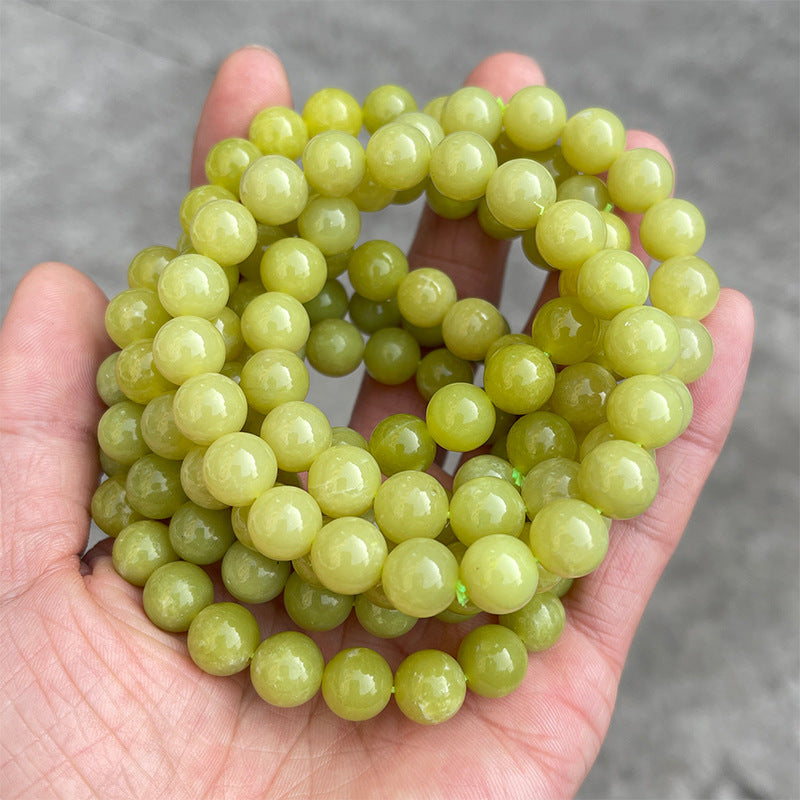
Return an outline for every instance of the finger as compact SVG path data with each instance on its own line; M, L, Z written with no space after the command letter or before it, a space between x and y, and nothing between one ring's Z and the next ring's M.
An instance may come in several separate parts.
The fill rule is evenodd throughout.
M100 289L82 274L64 264L48 263L37 266L25 276L14 294L0 333L0 406L3 410L3 444L0 450L0 479L2 483L0 582L8 593L19 592L44 572L61 564L76 567L89 533L89 503L98 479L96 427L103 408L95 387L96 369L113 348L103 325L106 299Z
M280 60L275 53L263 47L251 46L234 52L223 62L210 89L199 120L194 142L191 167L191 186L206 183L204 166L206 156L213 144L227 137L247 137L250 122L255 114L263 108L272 105L292 106L292 99L287 77Z
M659 492L652 506L637 519L614 522L611 529L609 552L603 564L593 573L580 581L565 599L570 621L599 646L619 672L644 609L660 575L676 547L704 484L725 442L740 400L751 352L754 326L752 307L744 295L725 288L715 309L704 322L713 338L715 351L712 363L705 375L690 385L694 406L693 421L681 437L658 451L657 458L661 480Z
M483 297L496 305L500 299L509 242L492 238L483 232L474 214L463 220L450 220L439 217L426 205L423 212L408 258L412 268L424 266L440 268L453 279L460 297ZM367 437L378 422L394 410L424 417L426 403L417 390L413 380L399 387L382 386L366 375L354 408L351 425ZM541 67L532 58L516 53L498 53L482 61L467 77L465 84L481 86L507 101L518 90L528 85L545 83Z

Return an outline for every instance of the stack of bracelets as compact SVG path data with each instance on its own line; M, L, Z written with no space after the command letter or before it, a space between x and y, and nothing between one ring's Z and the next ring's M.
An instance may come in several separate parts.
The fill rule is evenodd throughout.
M104 477L92 498L92 519L113 540L113 564L123 579L142 588L143 611L158 629L186 636L188 655L204 672L225 677L249 668L254 689L268 704L298 707L321 692L327 707L347 721L373 718L393 699L404 715L424 725L445 721L459 711L468 690L484 697L504 697L524 681L529 655L557 642L566 620L561 598L574 581L596 569L606 554L612 521L641 515L655 499L660 481L653 452L682 434L693 415L688 385L704 373L712 358L712 341L701 321L717 303L720 285L712 266L696 255L705 238L704 219L692 203L673 197L673 169L662 153L646 148L626 150L622 121L607 109L589 108L568 117L562 97L546 86L528 86L504 104L485 89L467 86L418 108L413 96L399 86L383 85L359 102L343 90L326 88L310 96L301 114L287 107L268 107L253 117L248 136L215 143L205 160L207 183L189 190L179 208L182 233L175 248L155 245L138 252L127 269L128 286L108 303L105 326L117 348L97 372L98 393L107 407L96 431ZM558 274L559 296L542 304L525 334L513 334L497 307L482 298L458 297L453 279L432 265L412 268L400 247L379 238L359 242L362 215L423 197L436 214L453 220L474 215L488 237L520 240L527 261ZM378 423L367 440L352 428L332 426L321 409L307 401L311 369L328 376L348 376L362 365L374 381L395 386L414 381L427 406L425 417L398 412ZM349 647L326 661L312 635L341 626L353 611L363 629L378 639L403 636L422 618L460 623L478 614L496 615L464 636L454 655L432 647L410 654L395 669L372 647ZM253 607L281 601L296 628L262 638ZM429 471L441 450L467 454L448 491ZM642 253L659 263L652 273L631 250L631 233L624 219L639 214ZM216 595L210 572L220 573L226 595Z

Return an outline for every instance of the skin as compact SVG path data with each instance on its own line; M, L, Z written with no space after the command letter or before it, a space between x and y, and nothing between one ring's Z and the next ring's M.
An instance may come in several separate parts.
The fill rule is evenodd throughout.
M0 333L0 406L2 410L0 572L0 661L2 753L0 792L3 797L328 798L395 797L523 798L573 796L595 759L607 731L626 654L650 594L682 534L698 496L728 434L740 397L752 345L753 323L751 304L740 293L725 289L714 312L705 320L715 343L715 359L709 371L691 386L696 414L684 436L657 452L662 488L651 509L635 520L616 524L607 560L565 597L568 625L556 647L531 657L526 682L508 697L491 701L470 694L458 715L441 726L424 727L407 721L392 704L372 721L356 724L340 721L326 709L320 696L297 709L270 708L251 689L247 672L224 679L199 672L186 654L185 637L156 630L141 611L141 592L115 575L107 541L81 558L89 532L89 503L98 478L95 431L102 409L94 388L95 369L112 348L103 327L106 298L90 280L65 264L47 263L30 270L17 289ZM245 48L223 63L202 113L193 153L192 182L203 182L203 159L211 144L226 136L245 135L250 117L264 105L292 103L287 78L277 56L263 48ZM499 299L507 245L484 236L473 219L452 223L425 212L409 257L413 266L439 266L453 276L461 295ZM539 66L526 56L502 52L485 60L466 79L508 99L518 87L545 81ZM351 424L368 435L376 421L395 411L423 408L409 386L387 389L365 380ZM430 620L397 641L381 642L379 649L394 669L408 652L435 645L452 652L473 622L452 626ZM352 623L317 638L327 659L344 646L373 645L375 641ZM262 637L289 627L281 609L259 610ZM666 153L664 145L646 133L630 132L629 147L646 142Z

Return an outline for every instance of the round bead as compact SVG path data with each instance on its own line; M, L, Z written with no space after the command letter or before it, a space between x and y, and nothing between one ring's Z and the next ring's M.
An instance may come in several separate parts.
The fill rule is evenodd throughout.
M278 226L295 220L304 209L309 195L309 189L306 177L298 165L287 157L276 154L262 156L253 162L242 175L239 191L242 204L248 209L256 221L265 225Z
M489 142L493 142L498 136L501 130L503 121L503 113L495 96L485 88L477 86L464 86L449 95L441 111L440 123L445 134L463 131L471 131L477 133Z
M236 674L248 666L251 658L260 642L260 633L258 623L250 611L237 603L227 602L211 603L199 611L190 624L187 635L187 645L190 656L197 666L205 672L213 675L224 676Z
M615 372L624 377L643 373L657 375L669 369L678 357L680 342L677 327L668 313L651 306L637 306L621 311L611 320L603 336L603 346L606 358Z
M641 243L647 253L656 260L663 262L672 257L694 255L701 247L705 239L706 230L704 218L696 206L686 200L674 198L668 198L651 206L643 215L639 230Z
M318 645L305 634L294 631L285 631L270 636L260 643L254 654L250 664L250 675L253 686L261 698L271 705L283 708L296 707L315 697L321 685L324 666L324 659Z
M584 200L567 199L555 202L543 211L535 230L535 241L538 251L548 264L557 269L578 269L590 256L604 248L606 243L606 224L600 212Z
M511 344L494 353L487 361L484 373L484 384L485 390L492 402L497 408L512 414L521 415L535 411L547 401L552 393L556 378L555 370L551 361L540 349L532 345L522 344Z
M247 136L258 148L264 155L281 155L294 162L301 156L308 139L308 134L305 123L300 115L291 108L280 106L273 106L261 110L252 119Z
M405 658L398 667L394 679L396 702L403 714L410 719L421 724L430 725L441 723L454 716L463 704L466 694L466 679L459 663L451 656L439 650L425 649L413 653Z
M294 472L305 472L319 455L330 446L332 437L330 424L323 411L314 405L303 401L289 401L275 408L266 415L260 430L260 435L270 446L276 457L279 469Z
M321 687L324 700L332 712L345 720L360 721L372 718L381 712L390 701L393 684L393 677L391 669L385 659L375 651L364 647L355 647L340 651L326 664L323 674Z
M625 146L625 129L618 117L606 109L600 108L587 108L570 117L565 124L561 134L561 147L564 157L570 165L581 172L594 175L607 170L622 153Z
M197 252L212 259L222 267L235 265L247 258L253 250L257 241L257 223L251 212L247 208L236 201L222 199L208 202L199 208L193 217L189 229L192 245Z
M478 200L485 192L490 178L497 167L497 157L490 143L480 134L470 131L460 131L449 134L434 148L430 158L430 178L436 189L446 197L456 201Z
M443 530L448 518L448 497L443 487L434 477L424 472L409 470L396 473L386 479L377 491L374 501L374 511L376 523L384 535L391 541L397 543L413 538L435 538Z
M483 536L500 534L518 536L525 520L525 507L518 490L514 484L495 476L485 476L475 478L464 483L454 492L450 502L450 524L453 532L462 543L469 546Z
M708 262L696 256L675 256L664 261L653 273L650 283L650 295L652 304L671 315L691 318L699 320L704 318L714 309L719 296L720 286L717 274Z
M428 403L426 411L426 425L435 442L446 450L465 452L479 447L488 440L494 428L496 417L494 407L487 394L480 388L468 383L451 383L437 390Z
M442 335L446 346L455 355L465 360L478 361L483 359L491 343L508 332L507 323L495 306L481 298L465 298L454 303L447 311L442 322Z
M392 122L378 129L371 135L366 148L366 163L371 174L377 182L394 191L400 191L412 188L426 177L431 159L431 147L426 136L415 127L399 122Z
M457 659L464 672L469 690L476 694L486 697L502 697L509 694L520 686L526 675L528 662L527 651L521 639L512 631L504 626L493 624L486 624L475 628L465 636L458 649Z
M214 441L208 448L204 456L203 473L209 492L221 502L231 506L241 506L250 504L261 494L274 485L277 474L277 463L274 455L266 442L252 434L244 432L237 432L227 434Z
M637 148L621 153L609 168L607 178L608 191L613 203L625 212L642 213L656 203L669 197L674 187L674 175L670 162L660 152L647 148Z
M157 568L150 576L144 586L142 599L144 611L153 624L165 631L176 633L187 631L194 617L214 600L214 590L211 578L200 566L183 561L173 561Z
M369 438L368 449L376 460L382 473L388 477L405 470L425 471L430 467L436 457L436 445L424 421L415 415L407 414L392 414L377 424Z
M247 530L253 547L267 557L280 561L288 561L305 555L310 551L312 542L323 525L322 513L315 499L302 489L292 486L275 486L266 490L255 499L250 507L247 517Z
M366 164L364 149L358 140L350 134L342 131L331 130L319 133L309 140L302 155L302 164L305 177L312 190L324 196L333 197L345 197L358 187L364 175Z
M121 530L114 540L112 551L112 561L116 572L128 582L136 586L144 586L148 579L157 568L178 558L170 542L169 531L166 525L154 520L146 519L133 522Z
M319 455L308 470L308 491L314 497L323 513L330 517L359 516L370 508L381 481L380 468L372 455L361 448L347 445L340 445L328 449Z
M544 86L528 86L517 91L508 102L503 117L504 127L509 139L520 148L532 151L542 151L554 145L560 137L567 119L566 108L562 98L553 90Z
M513 159L499 166L490 178L486 188L485 196L488 209L497 222L513 230L526 230L534 227L538 222L545 209L556 201L556 186L554 180L544 166L530 159Z
M267 557L239 541L235 541L228 549L221 561L221 576L226 589L236 599L243 603L256 604L268 602L281 594L291 569L289 561L278 561Z
M529 652L538 652L548 649L559 639L563 631L566 617L564 607L559 597L548 591L538 593L521 609L499 617L498 622L511 630L518 635Z

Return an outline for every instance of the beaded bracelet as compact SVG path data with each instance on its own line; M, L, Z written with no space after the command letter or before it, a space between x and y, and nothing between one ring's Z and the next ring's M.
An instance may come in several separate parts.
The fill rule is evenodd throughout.
M225 676L249 669L255 691L269 704L292 708L321 693L332 712L350 721L374 718L393 698L404 715L425 725L453 717L469 691L489 698L509 694L524 680L529 655L555 644L566 622L561 598L575 580L595 570L606 554L612 520L636 517L654 501L659 479L653 452L682 434L692 417L691 383L711 364L712 342L701 321L716 304L720 285L711 266L696 255L706 235L703 218L692 203L672 197L674 178L668 159L650 148L625 149L626 130L614 113L591 107L568 117L563 100L547 86L526 86L505 104L480 87L466 87L429 102L421 112L407 90L388 84L371 91L362 104L343 90L326 88L309 97L301 115L286 107L268 107L253 117L248 138L228 138L211 147L205 166L208 183L189 190L178 209L182 233L176 248L155 245L138 252L127 269L128 287L109 302L105 327L118 348L97 371L97 389L107 408L97 427L103 479L91 502L94 522L114 540L112 558L119 575L142 589L143 610L158 629L187 635L188 655L206 673ZM378 238L360 242L362 215L422 197L436 214L453 220L474 216L487 236L520 241L528 262L558 274L559 296L541 305L527 334L512 334L499 309L481 298L459 298L452 278L434 266L411 267L400 247ZM362 364L374 381L397 386L414 381L427 406L425 417L397 412L376 425L368 441L351 428L332 426L321 409L307 401L311 369L328 376L351 376ZM363 629L379 639L403 636L422 618L454 623L496 615L466 634L454 655L426 648L405 658L395 670L371 647L350 647L326 661L312 635L342 625L353 611ZM296 628L263 639L252 608L279 599ZM467 454L449 492L428 471L442 450ZM619 214L640 215L641 254L661 263L650 276ZM216 599L209 566L218 565L228 598Z

